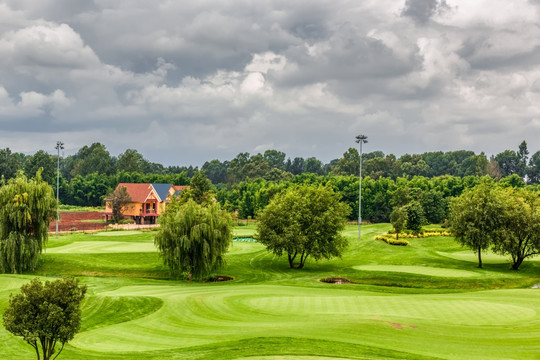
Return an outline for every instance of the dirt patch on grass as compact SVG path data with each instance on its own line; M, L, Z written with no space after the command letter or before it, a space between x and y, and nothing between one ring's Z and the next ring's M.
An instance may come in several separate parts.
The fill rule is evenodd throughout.
M234 278L230 276L222 275L217 275L215 276L210 277L206 279L205 278L205 282L218 282L229 281L234 280Z
M320 282L335 284L352 284L356 283L346 278L340 277L331 277L327 278L319 279Z
M417 328L417 326L415 325L405 325L398 323L392 322L387 323L394 328L399 330L403 330L405 326L406 327L413 328Z

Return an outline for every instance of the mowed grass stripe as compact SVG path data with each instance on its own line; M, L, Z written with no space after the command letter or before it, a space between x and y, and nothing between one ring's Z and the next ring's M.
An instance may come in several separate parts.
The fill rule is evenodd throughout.
M79 241L68 244L64 246L56 247L47 250L47 253L52 254L88 254L111 253L149 252L157 252L156 248L152 241L140 242L130 242L108 241Z
M416 295L374 296L358 295L352 292L347 296L334 296L332 290L275 286L234 286L226 288L194 287L167 287L159 292L142 287L121 289L107 294L127 293L130 297L139 292L161 294L164 305L158 310L140 319L80 333L72 344L78 347L96 351L103 348L110 352L159 350L200 345L250 337L265 336L278 329L281 336L315 337L325 339L344 338L359 341L364 332L350 333L347 329L375 321L376 326L387 326L392 323L407 324L429 324L429 326L450 327L461 325L478 329L482 326L518 325L528 321L539 321L535 308L468 299L468 294L454 295Z
M358 266L353 266L353 269L364 271L374 271L399 272L429 276L446 277L456 278L465 277L477 277L486 276L486 271L480 272L448 268L438 268L426 266L402 265L362 265Z

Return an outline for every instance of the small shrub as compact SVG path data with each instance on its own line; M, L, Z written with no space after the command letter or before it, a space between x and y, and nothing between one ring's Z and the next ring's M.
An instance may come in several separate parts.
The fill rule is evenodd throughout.
M386 234L382 234L384 235L379 235L375 236L374 240L381 240L390 245L406 246L410 243L407 240L403 239L398 239L396 240L393 236Z
M119 221L118 224L135 224L135 221L132 219L123 219Z

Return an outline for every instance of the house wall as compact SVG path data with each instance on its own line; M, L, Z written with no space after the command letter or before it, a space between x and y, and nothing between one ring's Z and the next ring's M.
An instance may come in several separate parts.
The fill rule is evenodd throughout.
M143 206L143 204L141 203L130 203L130 204L126 206L123 212L122 212L124 216L139 216L142 210Z

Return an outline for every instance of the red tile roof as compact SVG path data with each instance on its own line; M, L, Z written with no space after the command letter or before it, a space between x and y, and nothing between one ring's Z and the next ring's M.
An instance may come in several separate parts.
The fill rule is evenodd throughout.
M134 202L142 203L146 200L152 189L151 184L147 183L142 184L130 183L118 183L117 189L121 187L126 187L127 191L131 198L133 203Z
M186 189L189 189L189 186L179 186L173 185L174 189L177 191L182 191Z

